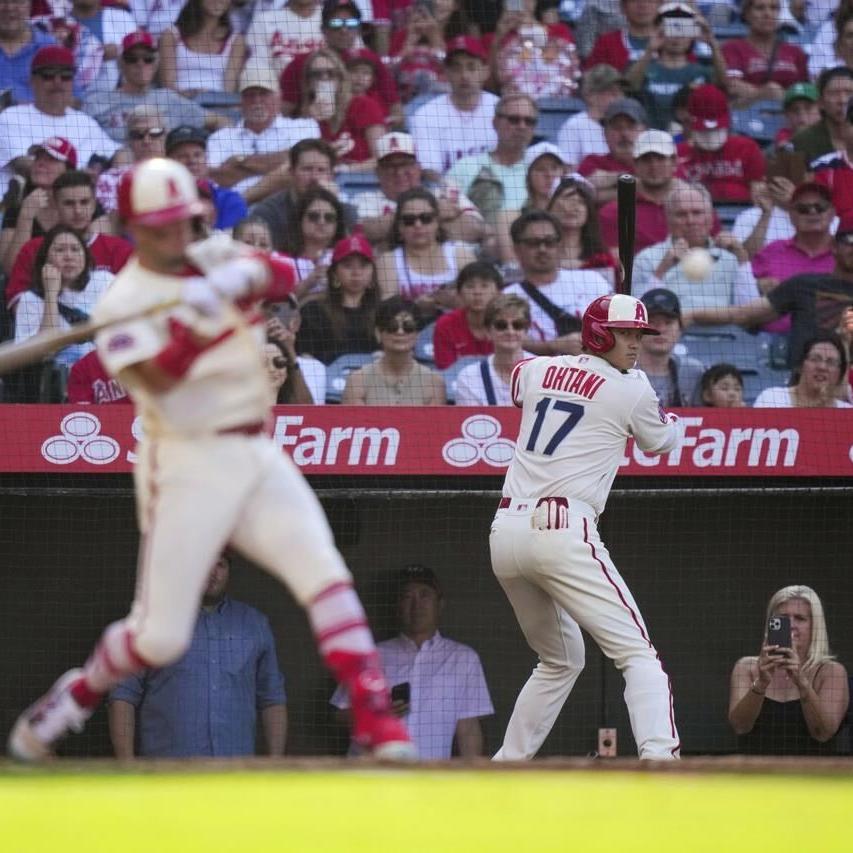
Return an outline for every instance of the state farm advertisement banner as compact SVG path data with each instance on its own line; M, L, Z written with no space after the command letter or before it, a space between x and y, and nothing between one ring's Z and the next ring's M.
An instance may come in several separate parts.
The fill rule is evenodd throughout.
M449 407L426 408L302 407L279 406L274 411L272 438L307 474L394 475L502 475L511 458L521 413L513 408L474 409ZM746 409L690 409L680 412L686 430L681 448L661 457L646 456L629 443L620 473L647 476L853 476L853 412L848 410ZM142 437L141 425L130 406L30 406L0 405L0 472L119 473L131 471L136 441Z

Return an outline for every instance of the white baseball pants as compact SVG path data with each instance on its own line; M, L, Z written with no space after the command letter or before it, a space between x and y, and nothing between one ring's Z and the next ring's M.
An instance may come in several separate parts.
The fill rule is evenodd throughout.
M599 536L593 511L586 504L570 500L568 511L551 517L552 529L545 529L548 514L536 513L536 500L512 501L510 507L498 510L492 525L490 543L493 571L509 599L528 644L539 655L539 662L518 698L501 748L494 760L522 760L532 758L542 745L584 665L583 641L578 625L588 632L625 678L624 696L640 757L660 760L678 758L680 745L675 723L671 688L634 599L611 560Z

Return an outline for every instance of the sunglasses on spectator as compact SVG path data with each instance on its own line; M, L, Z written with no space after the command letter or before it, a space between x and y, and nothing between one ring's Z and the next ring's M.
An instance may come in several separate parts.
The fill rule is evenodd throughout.
M492 322L492 328L498 331L506 331L510 326L515 331L524 331L529 327L529 323L526 320L520 319L509 321L502 319L497 319Z
M43 69L34 73L43 81L52 81L58 78L65 83L73 80L74 72L70 70L54 70Z
M826 212L830 206L828 204L815 202L816 203L797 203L793 206L795 211L800 214L808 214L813 213L817 214Z
M808 363L821 366L825 366L831 368L838 368L842 365L840 359L833 357L824 357L817 354L809 355L805 360Z
M136 64L143 63L147 65L153 65L156 61L155 55L150 53L138 54L125 55L123 58L124 63L133 65Z
M393 321L383 326L383 331L390 334L401 332L406 334L410 334L417 331L417 325L411 320L404 320L402 321Z
M535 237L523 238L518 241L522 246L531 249L545 248L552 249L558 246L560 242L559 238L555 236L550 236L546 237Z
M435 221L436 217L435 213L431 212L425 212L417 214L405 214L401 215L400 220L402 224L407 227L412 227L419 222L423 225L430 225Z
M320 80L321 79L335 79L339 76L337 70L333 68L319 68L321 69L311 70L308 76L312 79Z
M502 118L514 126L519 126L523 124L528 127L532 128L536 126L538 119L535 117L504 114L498 114L500 118Z
M336 223L338 218L336 212L325 212L313 210L305 212L305 216L311 223L318 224L322 222L328 224L332 224Z
M128 131L128 139L135 141L141 141L147 139L145 138L157 139L163 136L166 132L164 128L158 127L142 130L132 130Z
M359 19L353 18L346 19L334 18L327 22L326 27L330 29L356 29L360 27L361 23Z

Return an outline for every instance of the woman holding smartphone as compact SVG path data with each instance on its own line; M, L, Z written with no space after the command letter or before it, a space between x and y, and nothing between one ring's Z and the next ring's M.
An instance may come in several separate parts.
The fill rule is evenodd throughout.
M837 752L836 735L845 717L849 701L847 670L830 653L822 601L813 589L801 584L781 588L771 598L767 607L763 640L759 655L741 658L734 667L731 678L728 719L738 738L738 752L749 754L780 755L831 755ZM785 646L787 629L790 641Z

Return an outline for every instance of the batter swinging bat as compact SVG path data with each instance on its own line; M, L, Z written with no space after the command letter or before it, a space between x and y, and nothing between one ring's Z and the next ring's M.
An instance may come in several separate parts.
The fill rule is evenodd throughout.
M84 341L92 337L102 329L115 324L130 321L176 307L182 300L170 300L151 306L144 310L120 317L98 322L91 321L77 325L68 330L47 331L41 332L21 342L10 342L0 345L0 375L10 372L40 360L49 355L70 345Z
M633 175L624 174L619 176L617 183L618 252L623 273L619 292L630 295L632 286L632 276L635 242L636 202L636 180Z

